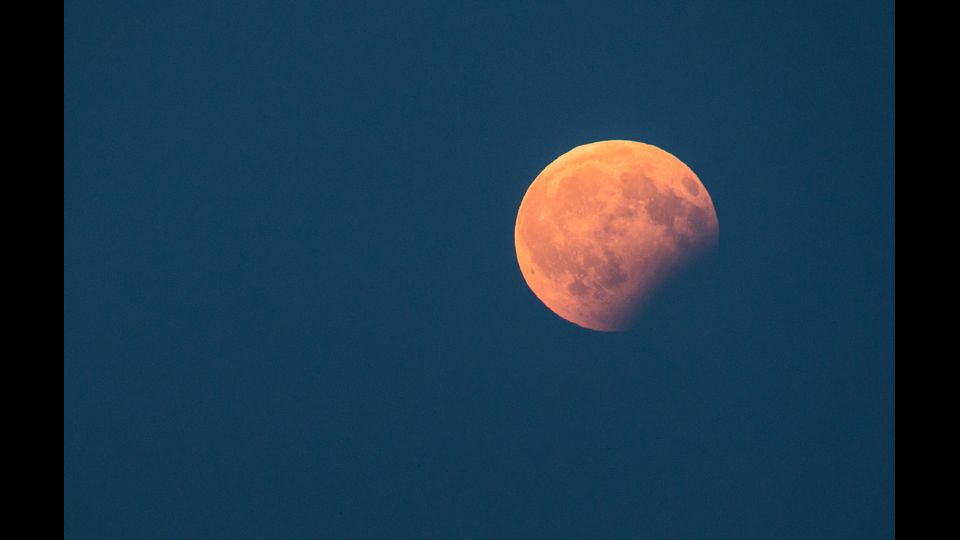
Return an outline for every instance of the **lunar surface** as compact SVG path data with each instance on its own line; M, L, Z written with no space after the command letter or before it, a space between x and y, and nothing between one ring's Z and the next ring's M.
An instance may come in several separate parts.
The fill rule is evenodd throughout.
M532 291L548 308L566 320L586 328L601 331L622 331L628 329L651 294L681 267L717 245L719 234L718 221L711 197L695 173L672 154L648 144L622 140L609 140L578 146L551 162L535 179L522 199L515 226L515 247L522 274Z

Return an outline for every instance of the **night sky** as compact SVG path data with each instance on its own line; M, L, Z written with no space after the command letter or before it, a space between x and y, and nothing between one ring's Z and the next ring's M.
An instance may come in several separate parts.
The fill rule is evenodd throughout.
M64 537L73 539L276 538L447 538L880 539L893 537L894 404L893 2L364 2L67 2L64 20ZM588 331L555 316L530 292L517 265L513 241L515 215L528 185L550 161L579 144L622 138L654 144L676 155L695 171L713 198L720 224L720 249L663 290L632 332L613 334Z

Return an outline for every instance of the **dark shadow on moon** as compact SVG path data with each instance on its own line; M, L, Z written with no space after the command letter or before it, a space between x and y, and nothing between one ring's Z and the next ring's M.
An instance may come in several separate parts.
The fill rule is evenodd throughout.
M689 335L692 331L716 318L719 314L713 313L718 304L713 300L720 286L719 277L720 256L716 248L701 253L676 270L660 284L640 307L631 324L622 332L657 339L672 335Z

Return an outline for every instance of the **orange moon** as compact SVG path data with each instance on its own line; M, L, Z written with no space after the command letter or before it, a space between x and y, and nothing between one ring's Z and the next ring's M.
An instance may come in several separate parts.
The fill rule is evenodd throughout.
M521 271L531 290L548 308L566 320L588 329L612 332L628 329L647 300L675 271L718 244L719 226L712 199L695 173L672 154L649 144L623 140L609 140L578 146L554 160L536 177L524 196L518 212L515 229L515 248Z

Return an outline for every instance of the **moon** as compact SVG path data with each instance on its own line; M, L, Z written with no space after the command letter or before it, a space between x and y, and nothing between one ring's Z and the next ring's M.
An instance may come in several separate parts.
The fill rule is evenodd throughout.
M697 175L679 159L654 145L624 140L608 140L578 146L554 160L535 179L523 197L516 220L515 233L516 254L523 277L534 294L555 314L586 329L608 332L627 331L653 293L678 270L718 245L719 227L712 199Z

